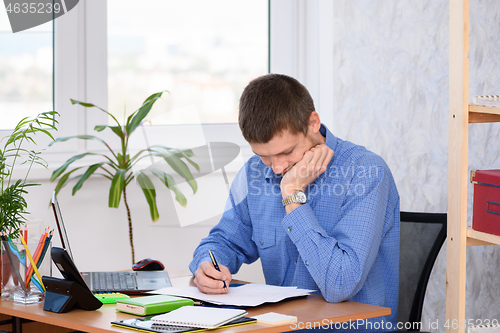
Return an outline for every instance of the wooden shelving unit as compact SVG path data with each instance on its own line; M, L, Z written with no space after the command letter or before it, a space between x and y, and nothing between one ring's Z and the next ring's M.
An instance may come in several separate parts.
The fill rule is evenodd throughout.
M500 108L494 107L489 107L474 105L469 105L469 123L473 123L496 122L500 122Z
M470 228L467 228L467 246L488 245L500 245L500 236L495 235L482 232L474 230Z
M467 227L467 185L469 180L468 159L468 131L470 123L500 122L500 108L477 106L468 104L469 96L469 58L469 0L450 0L450 57L449 78L450 82L449 95L449 139L448 180L448 220L447 253L446 290L446 332L464 332L465 324L466 246L489 245L500 245L500 236L479 232Z

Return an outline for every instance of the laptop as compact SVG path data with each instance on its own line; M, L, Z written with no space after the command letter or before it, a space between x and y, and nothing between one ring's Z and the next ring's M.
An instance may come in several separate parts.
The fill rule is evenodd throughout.
M121 292L127 294L138 294L153 290L172 286L167 271L134 271L112 272L80 272L80 274L91 291L95 293L110 292ZM55 191L54 190L51 203L55 219L61 242L62 248L64 248L72 260L74 261L59 205Z

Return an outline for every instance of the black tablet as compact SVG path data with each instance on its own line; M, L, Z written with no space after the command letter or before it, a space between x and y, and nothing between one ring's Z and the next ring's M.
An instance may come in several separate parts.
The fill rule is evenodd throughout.
M47 276L43 276L42 280L46 288L46 292L43 310L60 313L69 311L75 306L87 310L96 310L102 306L102 302L95 297L87 285L84 281L75 265L65 249L57 247L53 247L51 251L52 259L65 279L61 279Z
M87 285L81 276L77 268L65 249L57 247L52 247L51 253L52 259L65 279L69 281L73 281L77 283L82 287L90 292L91 292L90 288Z

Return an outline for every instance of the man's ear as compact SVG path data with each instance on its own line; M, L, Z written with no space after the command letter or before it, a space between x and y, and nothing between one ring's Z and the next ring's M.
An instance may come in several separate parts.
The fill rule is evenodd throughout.
M321 122L319 116L319 115L316 111L312 111L309 118L308 130L312 133L318 133L321 127Z

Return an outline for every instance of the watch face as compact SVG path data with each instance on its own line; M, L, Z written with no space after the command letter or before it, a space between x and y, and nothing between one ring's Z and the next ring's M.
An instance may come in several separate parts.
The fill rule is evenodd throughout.
M298 202L301 203L306 203L306 197L305 193L301 191L297 191L295 196L296 196Z

